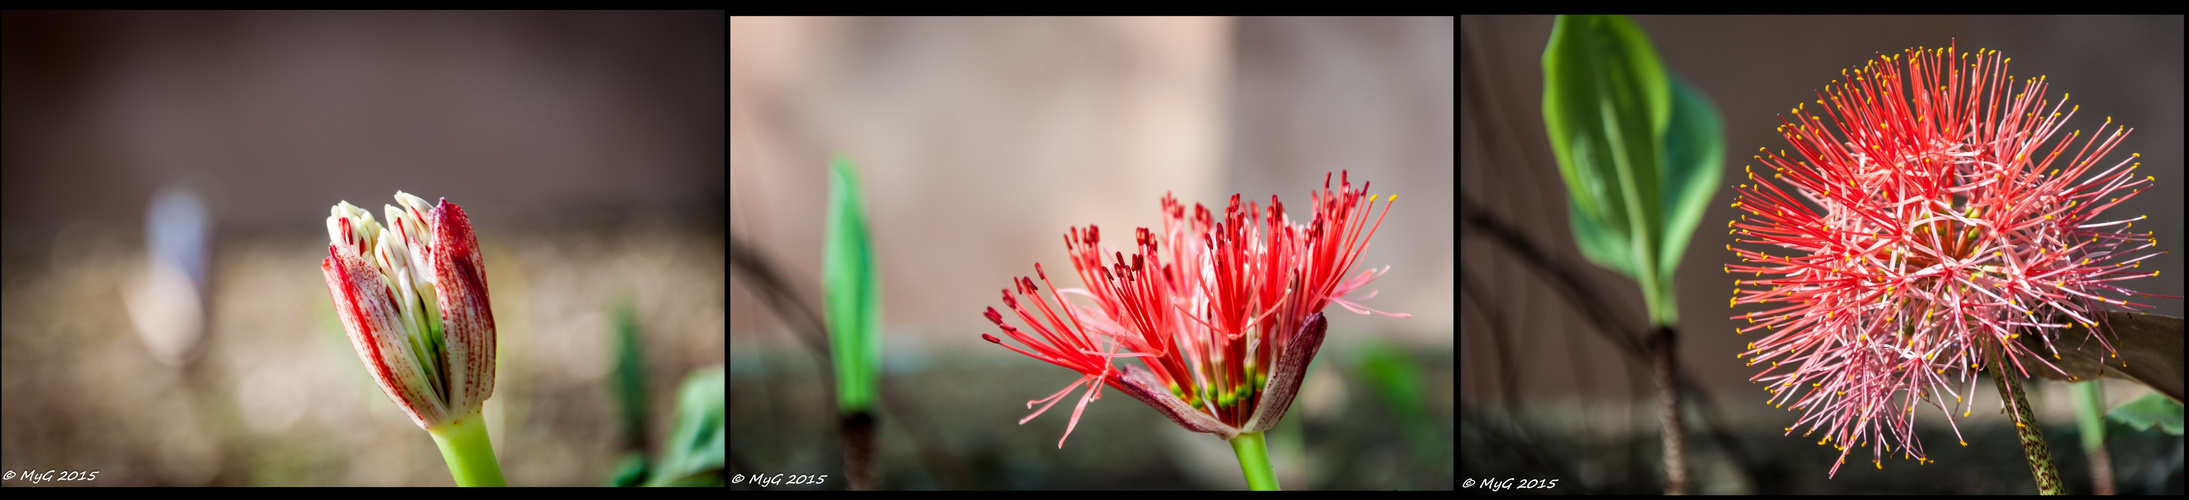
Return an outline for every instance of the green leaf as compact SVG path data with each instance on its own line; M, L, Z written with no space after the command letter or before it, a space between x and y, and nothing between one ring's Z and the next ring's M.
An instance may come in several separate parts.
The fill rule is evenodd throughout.
M1618 16L1560 16L1543 55L1545 86L1543 109L1547 131L1569 194L1569 219L1578 245L1591 262L1635 279L1642 288L1654 324L1669 325L1678 319L1671 279L1707 203L1717 190L1724 150L1721 121L1717 110L1699 90L1665 72L1645 34L1628 19Z
M1666 219L1658 269L1661 283L1669 283L1706 208L1718 191L1724 163L1725 146L1720 113L1707 97L1690 83L1674 74L1671 79L1673 92L1672 120L1664 141L1665 161L1659 163Z
M638 453L627 453L620 461L615 471L606 485L612 487L632 487L642 485L648 476L648 466L643 457Z
M1600 225L1593 219L1585 215L1577 201L1569 197L1569 223L1577 244L1584 256L1592 263L1630 277L1636 274L1629 250L1629 243L1622 226L1616 229Z
M1571 197L1592 220L1621 222L1612 230L1626 232L1627 196L1619 184L1622 170L1642 169L1653 172L1654 148L1669 122L1671 94L1662 70L1646 38L1623 16L1559 16L1544 55L1545 91L1543 110L1548 133Z
M865 219L857 168L848 156L838 155L831 160L830 194L823 264L826 318L837 382L839 411L846 415L869 410L875 400L881 349L879 335L881 310L878 277Z
M647 421L646 388L646 370L639 342L639 329L634 305L629 296L623 296L612 307L611 332L614 348L610 390L622 419L622 429L625 446L643 449L644 426Z
M718 365L688 376L679 391L675 426L670 438L664 445L663 455L652 472L648 486L677 486L709 483L709 475L718 478L725 467L726 434L725 423L725 370Z
M2152 393L2129 403L2117 407L2107 414L2108 418L2123 423L2139 430L2155 426L2167 434L2178 436L2183 434L2184 409L2182 403L2175 401L2160 394Z

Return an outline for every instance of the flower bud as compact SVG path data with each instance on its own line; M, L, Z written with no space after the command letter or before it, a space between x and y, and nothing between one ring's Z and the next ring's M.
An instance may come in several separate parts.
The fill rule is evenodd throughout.
M337 313L358 355L378 385L421 427L430 429L478 411L492 392L495 361L495 332L476 238L461 207L444 200L432 207L418 197L398 192L398 204L386 206L387 226L382 226L366 211L345 202L335 205L327 222L331 243L322 267Z

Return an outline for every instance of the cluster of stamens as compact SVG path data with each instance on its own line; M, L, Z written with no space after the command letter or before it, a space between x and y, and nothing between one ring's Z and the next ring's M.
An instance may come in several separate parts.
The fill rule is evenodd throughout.
M1947 408L1946 395L1968 416L1976 372L1999 352L2007 353L2007 367L2026 376L2030 359L2057 371L2045 358L2058 358L2057 335L2075 323L2087 326L2102 349L2113 350L2099 323L2101 305L2151 307L2125 299L2144 294L2115 285L2118 281L2156 275L2135 270L2157 244L2154 233L2128 231L2141 217L2100 222L2098 215L2145 190L2155 179L2135 176L2137 154L2106 165L2099 162L2130 132L2123 126L2075 145L2079 130L2046 148L2049 140L2079 108L2046 101L2044 77L2017 81L2005 73L2008 60L1995 51L1958 52L1951 46L1877 57L1817 94L1818 113L1797 105L1778 129L1794 151L1759 149L1760 174L1750 165L1733 206L1744 212L1727 227L1738 243L1766 246L1765 251L1727 245L1741 261L1724 269L1737 277L1729 306L1765 306L1733 317L1748 323L1735 333L1767 332L1738 356L1769 367L1750 380L1767 384L1770 404L1805 412L1786 433L1826 431L1819 443L1841 449L1841 464L1852 447L1874 444L1874 464L1898 449L1905 458L1928 463L1910 422L1916 406ZM2041 336L2047 357L2019 343L2023 333Z

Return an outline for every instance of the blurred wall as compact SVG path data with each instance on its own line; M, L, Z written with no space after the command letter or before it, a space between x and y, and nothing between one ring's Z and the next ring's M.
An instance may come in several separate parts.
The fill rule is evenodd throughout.
M1061 287L1077 287L1061 240L1067 226L1099 225L1111 249L1129 248L1132 228L1157 226L1163 193L1220 209L1232 192L1264 203L1275 193L1300 217L1310 189L1320 189L1325 172L1350 171L1353 182L1373 181L1372 193L1401 195L1359 265L1393 269L1371 287L1382 292L1363 304L1380 310L1413 313L1412 319L1343 315L1345 328L1390 332L1422 343L1449 343L1451 289L1452 19L1071 18L1067 19L926 18L904 19L732 18L731 23L731 214L733 235L759 247L802 285L808 302L817 306L828 154L848 152L861 166L881 277L884 313L892 341L935 342L952 350L976 346L979 332L994 330L980 314L1016 276L1031 276L1038 261ZM784 329L767 305L744 287L732 287L733 342L788 343L782 335L751 333Z
M333 200L347 199L377 211L379 201L399 188L425 197L457 199L489 223L533 223L545 216L606 208L679 209L718 213L723 201L723 15L717 12L9 12L5 14L0 169L5 188L4 217L10 229L49 229L78 219L136 227L152 190L165 182L193 182L214 193L213 211L224 227L305 227L319 224Z

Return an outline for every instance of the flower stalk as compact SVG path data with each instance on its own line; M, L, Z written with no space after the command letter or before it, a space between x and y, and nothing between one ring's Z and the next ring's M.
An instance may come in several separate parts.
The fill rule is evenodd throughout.
M1237 457L1250 490L1259 491L1278 491L1280 488L1275 478L1273 468L1269 462L1265 438L1262 432L1241 433L1229 441Z
M1989 370L2002 399L2007 402L2017 430L2022 452L2032 472L2040 495L2062 495L2064 491L2056 465L2053 460L2043 434L2032 413L2019 377L2012 376L2006 369L2007 363L2002 362L1998 351L1993 350Z
M432 436L442 453L457 486L506 486L490 441L484 420L480 413L474 412L450 421L439 426L426 429Z

